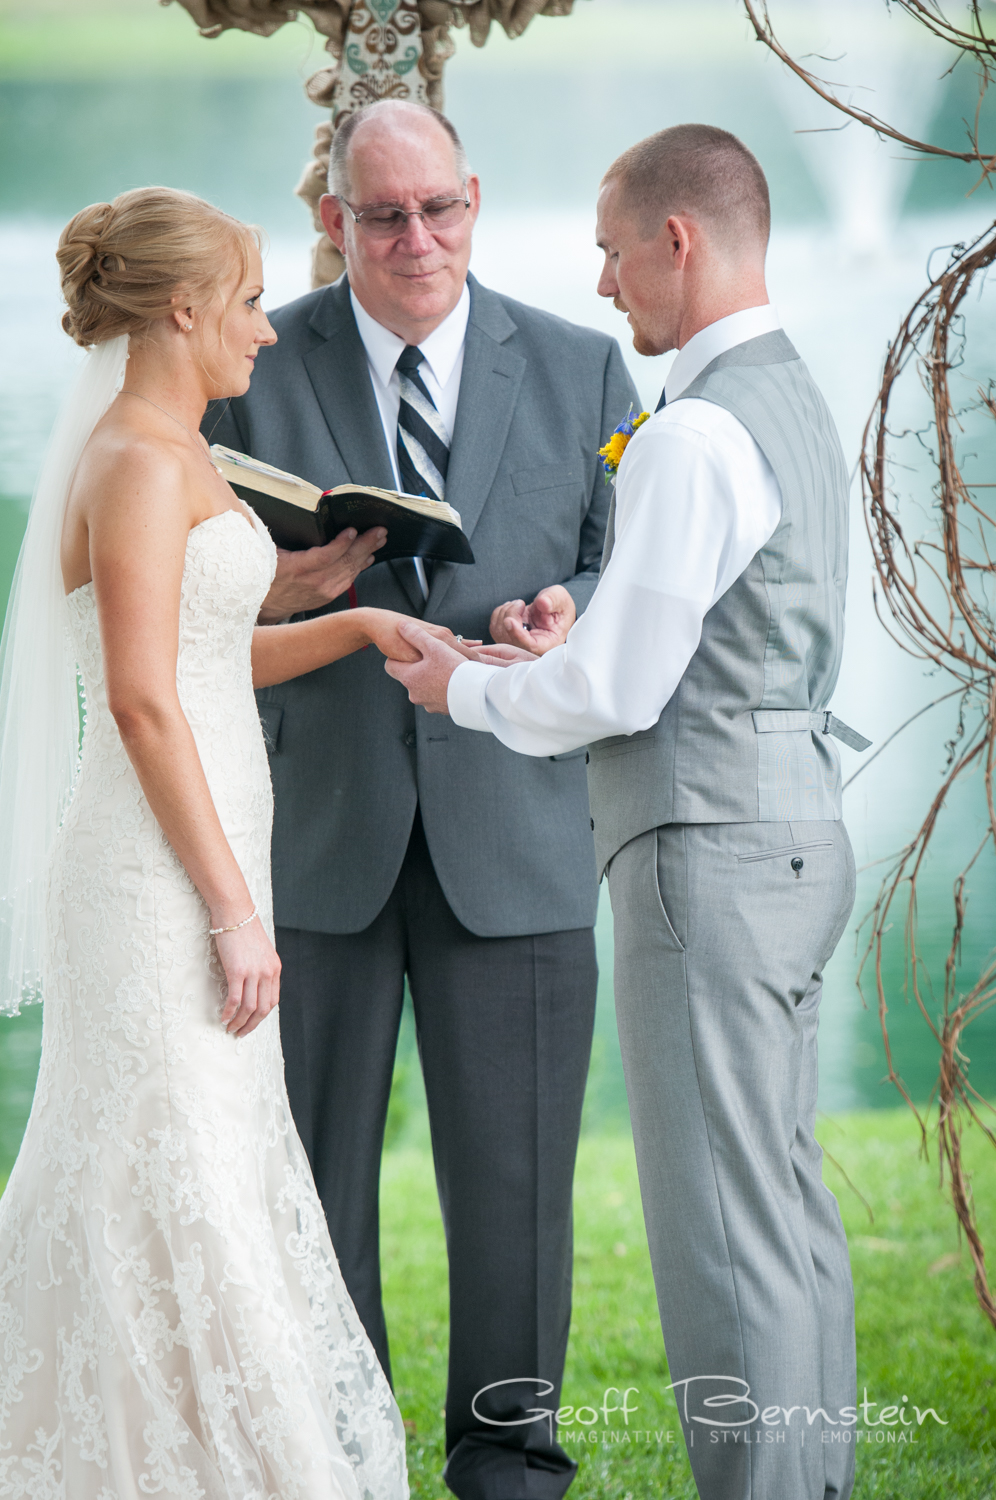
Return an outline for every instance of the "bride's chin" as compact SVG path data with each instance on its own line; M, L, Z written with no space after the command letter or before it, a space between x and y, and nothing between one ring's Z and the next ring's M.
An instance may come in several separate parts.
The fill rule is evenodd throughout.
M234 376L225 383L225 389L219 391L213 399L229 399L244 395L249 389L251 374L250 370L239 376Z

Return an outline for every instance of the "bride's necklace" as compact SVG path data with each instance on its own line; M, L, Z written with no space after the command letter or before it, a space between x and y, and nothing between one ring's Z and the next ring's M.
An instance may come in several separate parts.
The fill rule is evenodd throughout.
M221 467L213 462L203 449L183 422L173 414L141 393L123 389L120 394L128 395L147 402L179 425L202 455L219 475L224 475Z

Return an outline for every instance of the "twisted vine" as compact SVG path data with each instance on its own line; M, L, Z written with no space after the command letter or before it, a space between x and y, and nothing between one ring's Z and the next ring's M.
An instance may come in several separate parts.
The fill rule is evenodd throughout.
M869 968L873 976L889 1077L917 1119L925 1152L935 1131L941 1173L972 1260L976 1295L982 1311L996 1329L996 1298L990 1285L963 1147L965 1125L974 1123L996 1148L996 1110L972 1087L964 1045L966 1029L996 1003L996 954L966 988L960 987L961 952L967 917L966 881L983 853L996 849L996 621L987 588L996 583L996 561L990 548L996 536L996 503L987 500L996 486L969 483L959 462L957 441L964 412L956 409L950 375L961 359L966 298L996 261L995 223L968 246L956 246L943 270L930 282L903 321L887 352L881 386L863 435L860 466L866 523L874 560L876 612L899 647L946 673L960 702L958 725L942 781L914 837L894 859L868 916L869 937L859 971L859 984ZM981 181L996 167L996 157L979 140L980 107L996 65L996 39L985 34L978 0L971 0L967 27L948 20L938 0L892 0L935 37L978 66L980 106L966 128L966 148L960 151L915 139L841 97L839 90L791 56L775 36L767 6L743 0L756 37L822 99L881 138L893 140L918 153L978 165ZM953 932L945 961L941 1013L932 1014L923 993L929 976L918 936L917 887L941 813L955 784L977 767L983 772L988 822L983 837L953 882ZM907 986L939 1049L935 1125L917 1108L894 1065L882 953L893 910L902 906ZM901 375L913 369L932 404L929 437L919 433L935 464L933 531L914 537L906 532L892 481L895 441L905 433L890 426L890 409ZM979 392L974 408L996 419L996 398L992 384Z

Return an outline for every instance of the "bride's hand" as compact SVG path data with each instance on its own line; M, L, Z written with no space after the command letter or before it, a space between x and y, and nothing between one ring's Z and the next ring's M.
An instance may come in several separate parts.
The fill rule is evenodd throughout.
M489 644L471 643L473 648L464 653L469 659L489 665L506 666L522 662L534 663L538 658L536 653L509 644Z
M244 1037L254 1030L276 1007L279 1001L280 959L258 916L249 925L236 931L218 934L215 939L228 986L228 997L221 1016L222 1023L230 1034Z
M423 620L417 620L417 624L428 633L438 639L453 650L470 659L474 659L476 649L482 645L482 640L467 638L461 635L455 635L449 628Z
M412 617L391 611L370 608L365 625L371 641L388 659L404 662L415 662L421 659L416 649L400 635L398 627L402 624L412 624ZM481 643L464 641L460 643L448 628L423 620L413 622L451 648L469 656L472 648Z

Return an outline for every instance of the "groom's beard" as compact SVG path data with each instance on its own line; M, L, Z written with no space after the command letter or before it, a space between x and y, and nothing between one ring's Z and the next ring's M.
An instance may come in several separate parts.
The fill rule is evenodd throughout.
M655 343L650 342L638 327L633 326L633 347L638 354L649 357L654 357L662 352Z
M637 320L631 309L615 297L613 303L617 310L627 315L630 324L634 349L638 354L648 357L655 357L666 352L675 347L674 342L661 341L660 337L654 338Z
M651 339L643 328L635 322L631 322L634 349L638 354L648 357L655 357L663 353L668 352L666 348L662 348L660 339ZM674 347L672 343L669 347Z

